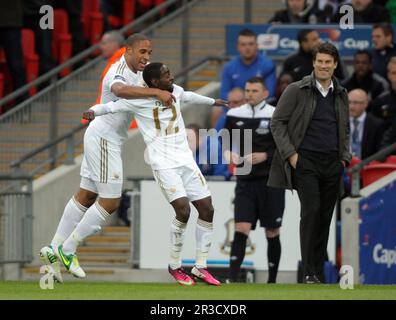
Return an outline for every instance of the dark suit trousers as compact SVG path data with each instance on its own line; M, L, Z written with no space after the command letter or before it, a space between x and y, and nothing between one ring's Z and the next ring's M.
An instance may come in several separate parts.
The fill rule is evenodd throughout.
M303 150L300 150L296 168L293 172L293 182L298 194L301 203L300 226L300 243L304 277L308 275L315 275L322 277L323 269L323 265L326 258L329 229L336 201L339 194L341 178L343 170L343 166L337 153L331 154L327 154Z

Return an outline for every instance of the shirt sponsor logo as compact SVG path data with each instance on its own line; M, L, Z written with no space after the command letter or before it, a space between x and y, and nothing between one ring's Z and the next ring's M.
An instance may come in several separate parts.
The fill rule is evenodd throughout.
M119 75L115 75L114 78L114 80L120 80L126 82L127 82L125 78L123 76Z

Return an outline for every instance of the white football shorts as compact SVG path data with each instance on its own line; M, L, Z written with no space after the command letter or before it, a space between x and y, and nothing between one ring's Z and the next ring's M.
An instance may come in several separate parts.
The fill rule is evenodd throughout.
M174 168L166 169L152 170L155 178L167 200L170 202L182 197L186 197L191 201L199 200L210 196L211 194L206 181L195 161L190 164Z
M93 134L87 130L87 131L84 137L84 155L80 171L81 179L80 187L89 191L97 193L102 198L117 198L121 197L123 180L123 170L121 154L121 146L117 145L106 140L97 135Z

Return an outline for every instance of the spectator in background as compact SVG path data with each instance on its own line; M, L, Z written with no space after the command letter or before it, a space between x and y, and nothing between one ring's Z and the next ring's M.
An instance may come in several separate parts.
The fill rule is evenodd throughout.
M371 110L374 115L384 120L385 122L385 128L387 129L390 125L395 118L396 120L396 57L392 57L388 64L388 79L390 83L390 87L389 91L384 93L372 102L372 108Z
M302 78L311 74L313 70L313 59L312 55L313 49L322 42L317 31L312 29L303 29L298 32L297 37L299 44L299 51L290 55L291 56L287 57L284 63L283 71L289 71L294 73L294 77L296 81L301 80ZM343 79L344 75L343 69L341 63L338 63L337 68L334 75L338 78Z
M294 53L287 57L283 65L283 72L289 71L293 73L296 81L301 80L305 76L309 75L313 71L312 58L312 51L314 47L318 45L321 41L319 34L316 30L310 29L301 29L297 35L297 39L299 44L299 48L298 52Z
M281 95L288 85L293 82L297 80L294 79L294 75L292 72L288 71L284 71L279 75L277 83L276 96L267 100L268 103L276 107L278 101Z
M227 98L228 104L228 108L227 107L223 108L217 108L212 110L211 117L211 127L213 127L218 131L220 131L224 127L226 116L226 114L228 110L233 108L238 107L245 103L245 99L244 90L238 87L236 87L231 90L228 94Z
M228 171L228 166L222 156L222 152L221 145L215 141L219 139L213 140L211 136L206 137L206 144L202 139L199 133L201 127L194 123L193 123L186 126L186 130L187 138L189 146L193 153L196 162L200 170L204 176L223 176L227 180L233 175ZM202 152L206 153L202 156Z
M372 41L374 49L372 53L373 57L373 71L385 78L387 78L387 69L388 63L391 57L396 56L396 47L393 41L393 32L392 25L388 23L379 23L373 25L372 34Z
M102 73L100 80L99 91L96 102L98 105L100 102L102 87L102 82L111 65L118 61L124 54L126 50L124 43L125 39L121 33L117 31L110 31L103 34L100 45L101 53L104 57L108 59L107 64ZM135 121L132 123L136 123Z
M351 154L360 159L364 159L379 151L383 132L383 121L377 118L371 114L366 112L369 102L369 98L366 92L361 89L354 89L348 93L350 120L349 118L351 132L350 137Z
M14 91L18 88L26 84L26 78L21 40L22 19L23 17L22 4L21 0L15 0L11 1L0 1L0 45L4 50L7 64L12 78Z
M275 63L263 54L259 53L256 34L251 29L244 29L239 34L237 42L237 47L239 55L226 64L222 73L221 92L221 98L225 99L231 89L238 87L243 89L247 80L254 76L258 76L263 78L268 89L270 96L274 96L276 87L276 72Z
M274 16L269 20L269 23L288 23L292 24L307 23L316 23L317 21L315 16L312 11L315 0L286 0L286 9L275 12Z
M390 18L388 13L386 9L382 6L373 2L373 0L352 0L351 3L353 10L354 16L354 20L353 20L355 24L369 24L383 22L389 22ZM337 10L338 13L333 17L333 22L339 23L341 18L344 15ZM340 4L341 7L344 4Z
M367 93L370 100L374 99L389 89L389 86L387 80L378 74L373 72L372 55L369 50L359 50L355 53L353 63L354 69L354 73L350 77L346 79L342 82L342 86L346 88L348 92L354 89L358 88L362 89Z
M56 67L56 63L52 57L52 29L42 29L40 26L40 19L42 18L42 14L40 14L40 8L44 5L53 5L53 1L43 0L23 0L23 26L34 31L35 37L35 43L36 51L39 57L39 75L45 74L51 70Z
M333 20L334 14L335 16L338 12L338 8L341 2L343 4L347 1L337 0L318 0L316 2L314 11L317 18L317 23L329 23Z
M240 267L244 259L247 240L251 230L255 230L257 222L260 221L260 226L264 228L268 244L267 249L268 271L269 269L268 283L275 283L281 255L280 231L285 203L285 194L284 190L267 186L267 180L273 155L275 151L275 143L270 128L271 119L275 108L267 103L266 99L269 94L262 78L254 77L246 81L245 94L247 103L239 107L228 111L226 120L225 129L229 131L231 139L230 150L224 150L225 159L237 166L236 174L237 180L235 191L234 210L235 230L230 257L229 282L237 282ZM235 134L230 133L234 129L239 129L239 143L238 150L234 149L233 141ZM252 141L248 141L251 147L245 144L245 136L248 132L252 132ZM245 172L241 168L250 169Z
M396 118L394 118L390 126L386 131L383 136L381 143L381 149L386 147L394 143L396 143ZM396 153L394 150L393 154L395 155Z
M125 51L124 42L125 40L123 35L118 31L109 31L104 33L101 39L100 47L102 56L110 60L107 62L110 62L116 59L115 61L119 59Z

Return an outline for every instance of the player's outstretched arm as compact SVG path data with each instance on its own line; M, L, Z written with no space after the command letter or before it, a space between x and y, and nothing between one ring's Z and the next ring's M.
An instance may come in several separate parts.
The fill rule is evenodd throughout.
M129 101L123 99L119 99L121 100L114 101L104 104L97 104L93 106L83 113L83 119L90 121L92 121L96 116L100 116L111 113L126 112L134 112L133 108L136 107L135 103L133 102L137 101L136 102L142 101L137 99L138 100Z
M220 99L215 99L204 96L190 91L184 91L183 94L183 103L190 104L197 104L215 106L227 106L227 101Z
M111 87L111 91L118 97L126 99L140 99L154 97L160 101L166 106L171 106L177 99L169 92L165 90L161 90L156 88L152 88L132 86L116 82Z

